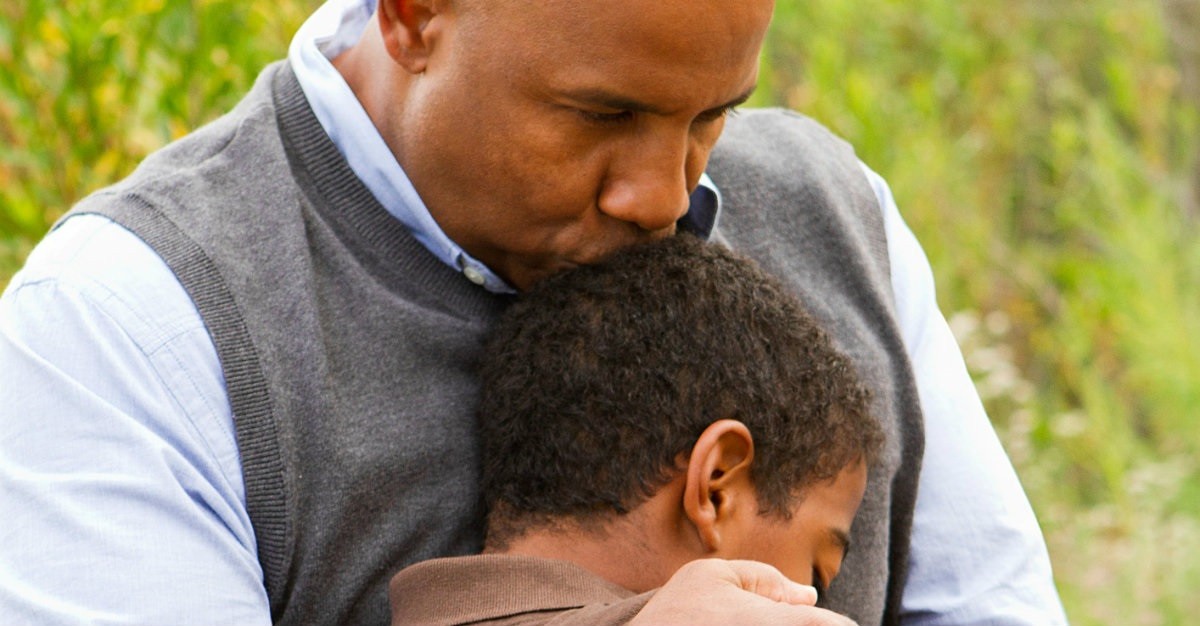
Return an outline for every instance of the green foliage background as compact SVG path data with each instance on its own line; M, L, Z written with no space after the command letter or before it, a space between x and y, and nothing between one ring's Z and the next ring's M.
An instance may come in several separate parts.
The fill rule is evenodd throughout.
M756 104L783 104L814 116L854 143L863 159L890 181L902 211L930 255L946 310L990 412L1044 526L1065 606L1074 624L1186 624L1200 609L1200 431L1191 415L1200 405L1200 250L1189 179L1197 166L1200 124L1195 102L1186 102L1166 40L1159 4L1152 0L962 2L958 0L779 0ZM0 285L4 285L49 225L80 196L126 174L147 152L211 119L235 103L262 66L284 54L291 34L318 0L258 3L235 0L84 0L53 4L36 1L0 3Z

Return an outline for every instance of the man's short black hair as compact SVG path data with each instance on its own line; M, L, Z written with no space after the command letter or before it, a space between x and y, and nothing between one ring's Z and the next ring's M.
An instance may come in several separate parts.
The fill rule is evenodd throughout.
M831 478L859 458L872 461L881 444L883 433L868 409L868 396L849 360L834 348L828 336L800 303L754 263L721 246L681 235L627 249L597 264L573 269L546 279L512 305L495 327L481 367L482 397L479 413L483 464L483 492L490 512L488 544L502 544L533 526L568 518L584 523L630 511L668 482L705 428L723 417L746 423L756 443L751 475L765 512L788 516L805 486Z

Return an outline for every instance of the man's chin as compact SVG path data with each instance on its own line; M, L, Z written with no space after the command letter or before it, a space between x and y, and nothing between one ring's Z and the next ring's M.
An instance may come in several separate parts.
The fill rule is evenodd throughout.
M590 265L603 261L613 254L628 247L661 239L673 235L673 228L614 244L599 250L592 250L583 255L572 258L543 259L538 265L515 268L510 277L506 277L509 283L519 291L527 291L543 279L578 267Z
M524 268L512 276L508 281L514 288L521 292L527 291L545 279L558 274L578 267L585 264L562 260L530 268Z

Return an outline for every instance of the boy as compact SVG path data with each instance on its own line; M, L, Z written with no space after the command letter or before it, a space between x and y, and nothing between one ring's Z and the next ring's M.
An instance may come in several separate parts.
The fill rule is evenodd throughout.
M849 364L803 307L754 264L721 247L682 235L623 251L596 265L577 268L548 279L511 307L495 328L482 365L480 418L483 488L489 512L487 544L484 555L427 561L402 570L390 584L394 624L617 624L629 622L678 569L703 557L756 560L773 565L793 581L823 588L835 578L849 545L850 528L865 489L868 468L882 444L882 431L868 409L868 396Z

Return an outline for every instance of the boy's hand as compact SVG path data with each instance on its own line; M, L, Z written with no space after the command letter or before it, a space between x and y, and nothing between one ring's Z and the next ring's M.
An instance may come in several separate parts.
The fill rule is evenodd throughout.
M815 588L790 581L773 567L760 562L716 559L703 559L689 563L678 570L630 623L631 625L662 626L726 625L739 623L786 626L854 626L853 621L841 615L814 606L817 596Z

